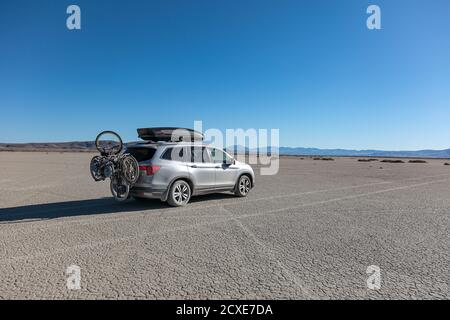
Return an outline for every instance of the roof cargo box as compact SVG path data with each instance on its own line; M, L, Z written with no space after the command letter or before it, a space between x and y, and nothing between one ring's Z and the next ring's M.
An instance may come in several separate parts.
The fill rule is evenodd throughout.
M197 131L191 129L171 127L158 127L154 128L141 128L137 129L138 137L144 140L149 141L164 141L168 142L193 141L203 141L203 134Z

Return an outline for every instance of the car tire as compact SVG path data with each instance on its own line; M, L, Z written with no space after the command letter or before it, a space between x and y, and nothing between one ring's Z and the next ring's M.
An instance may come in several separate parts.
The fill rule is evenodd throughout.
M191 195L191 188L189 184L185 181L183 180L176 180L172 185L169 191L167 202L170 206L177 207L184 206L189 202Z
M248 194L251 188L251 181L248 175L241 175L236 185L234 194L239 197L246 197Z

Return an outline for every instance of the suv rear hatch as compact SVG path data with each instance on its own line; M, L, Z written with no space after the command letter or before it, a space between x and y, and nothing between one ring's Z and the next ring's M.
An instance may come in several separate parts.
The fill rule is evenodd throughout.
M133 187L148 187L152 180L154 173L160 168L157 168L151 164L151 160L152 160L156 152L156 148L152 146L146 146L135 145L127 147L126 152L132 155L138 161L140 174L138 180Z
M142 162L148 163L153 157L156 151L156 148L152 147L144 146L130 146L129 148L128 146L126 152L132 155L137 160L139 164Z

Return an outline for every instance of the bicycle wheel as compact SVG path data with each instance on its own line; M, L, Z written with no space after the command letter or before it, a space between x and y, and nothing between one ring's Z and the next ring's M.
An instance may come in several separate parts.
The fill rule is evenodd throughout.
M100 181L105 179L101 167L103 158L100 156L95 156L91 159L90 166L90 171L92 178L96 181Z
M98 151L103 155L114 155L118 154L122 151L123 145L123 143L121 137L116 133L112 131L103 131L96 137L95 144Z
M113 196L117 201L121 202L127 200L129 197L130 185L123 179L116 176L113 176L111 179L110 186L111 192Z
M125 155L121 160L121 164L123 175L125 179L128 183L132 184L136 183L139 177L139 166L137 161L134 157L130 155Z

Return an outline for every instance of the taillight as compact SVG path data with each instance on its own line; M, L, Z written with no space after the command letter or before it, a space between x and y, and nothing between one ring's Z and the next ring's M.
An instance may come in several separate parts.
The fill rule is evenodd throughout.
M141 171L145 171L147 176L149 176L155 174L160 168L160 166L151 165L149 166L139 166L139 170Z

